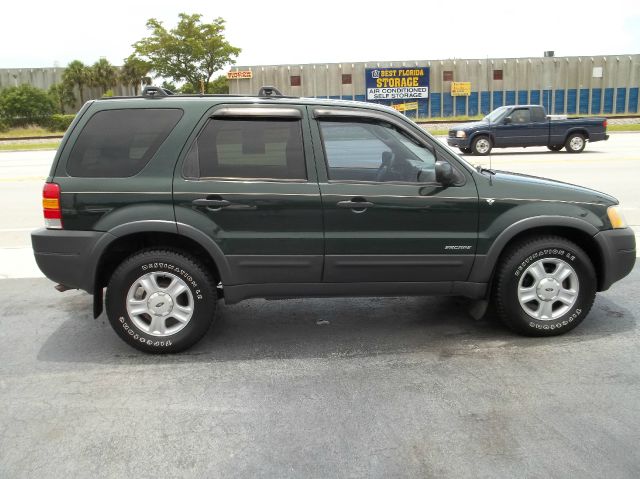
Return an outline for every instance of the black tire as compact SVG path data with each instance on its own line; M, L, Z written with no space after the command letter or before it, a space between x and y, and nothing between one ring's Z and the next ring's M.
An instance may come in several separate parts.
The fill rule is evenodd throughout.
M561 150L564 146L565 145L548 145L547 148L552 151L556 152Z
M554 236L546 236L531 239L518 243L509 248L498 266L494 291L494 299L498 315L503 323L518 333L529 336L551 336L566 333L582 322L590 310L595 298L597 283L594 267L586 253L577 245L563 238ZM569 271L569 276L560 282L554 282L550 279L556 271L561 278L563 271ZM556 297L575 298L572 304L565 303ZM550 318L542 316L546 304L551 310ZM535 273L541 274L538 267L542 267L541 280L534 281ZM527 295L536 295L527 303ZM568 291L578 292L573 297ZM562 269L556 270L561 263ZM548 295L545 301L542 295ZM519 289L521 286L530 290ZM520 297L525 302L521 305Z
M474 155L485 156L490 153L493 146L491 139L487 136L481 135L474 139L473 143L471 148Z
M113 274L109 282L105 299L107 315L112 326L118 335L128 344L141 351L153 353L174 353L182 351L190 347L202 338L213 322L217 299L214 281L208 271L196 259L181 253L165 250L146 250L133 255L123 261ZM147 309L139 314L129 314L128 305L134 308Z
M470 148L464 148L460 147L459 150L464 154L470 154L472 153L472 149Z
M586 145L586 140L583 134L575 133L568 136L564 146L567 152L572 153L579 153L583 151Z

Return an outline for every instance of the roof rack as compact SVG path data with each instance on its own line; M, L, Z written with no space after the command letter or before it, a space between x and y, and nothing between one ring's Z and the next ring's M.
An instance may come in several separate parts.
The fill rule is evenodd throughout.
M175 94L172 91L161 87L151 86L146 86L142 92L142 96L152 98L162 97L171 95Z
M263 86L259 89L258 93L258 97L269 97L278 96L280 97L284 96L276 87L272 86Z

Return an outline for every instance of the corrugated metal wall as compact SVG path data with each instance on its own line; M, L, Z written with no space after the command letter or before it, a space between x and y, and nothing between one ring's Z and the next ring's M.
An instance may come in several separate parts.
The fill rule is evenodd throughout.
M638 113L640 69L640 55L611 55L587 57L547 57L506 59L432 60L401 62L384 62L254 66L234 66L232 70L251 70L254 78L230 80L230 92L234 94L256 94L261 85L274 85L287 95L365 101L365 68L422 66L430 68L430 98L418 101L417 117L432 117L485 114L501 105L533 103L544 105L551 114L607 114ZM452 71L454 81L470 81L472 93L469 97L451 97L450 82L443 80L443 71ZM342 74L351 74L352 84L342 84ZM300 76L300 86L291 86L291 76ZM494 70L502 70L502 79L494 79ZM417 116L413 110L408 116Z

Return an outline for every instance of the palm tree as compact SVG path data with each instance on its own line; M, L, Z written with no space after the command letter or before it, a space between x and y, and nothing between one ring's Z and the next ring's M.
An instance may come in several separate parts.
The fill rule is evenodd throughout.
M73 87L78 86L79 90L81 104L84 104L83 87L89 83L89 68L80 61L75 59L74 61L70 62L64 71L62 79L64 83Z
M63 82L54 84L49 88L48 92L50 96L55 103L60 114L65 114L65 107L68 106L72 108L75 106L76 99L73 90L73 86L68 83Z
M90 78L90 82L91 86L98 87L101 91L101 95L105 93L105 91L116 85L117 81L117 71L115 67L110 64L106 58L101 58L91 67Z
M141 59L134 54L132 54L124 60L124 63L119 75L121 84L133 86L135 95L137 96L141 84L151 85L151 80L148 74L151 69L150 63Z

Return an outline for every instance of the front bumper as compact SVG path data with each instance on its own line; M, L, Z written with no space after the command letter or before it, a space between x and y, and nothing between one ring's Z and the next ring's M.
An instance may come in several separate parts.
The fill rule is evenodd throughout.
M447 137L447 144L450 146L460 148L469 148L470 143L469 138L468 138Z
M46 277L53 281L74 289L80 289L93 293L95 267L98 260L93 253L96 244L107 233L88 231L71 231L47 229L38 229L31 234L32 244L37 265Z
M606 291L612 284L628 275L632 270L635 264L636 258L636 248L635 235L633 229L627 228L607 230L599 232L594 237L602 254L602 276L599 280L598 291Z

